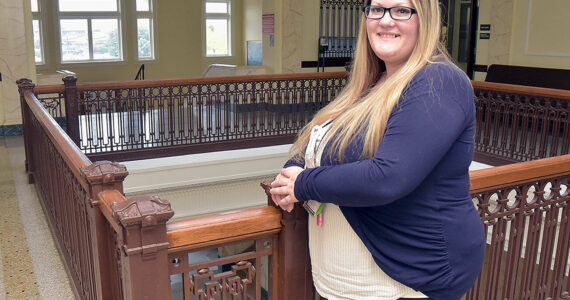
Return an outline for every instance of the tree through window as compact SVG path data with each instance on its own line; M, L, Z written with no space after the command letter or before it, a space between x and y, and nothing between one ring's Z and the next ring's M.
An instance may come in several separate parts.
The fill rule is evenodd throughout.
M206 47L205 52L206 56L231 56L231 5L230 0L205 0L205 33Z

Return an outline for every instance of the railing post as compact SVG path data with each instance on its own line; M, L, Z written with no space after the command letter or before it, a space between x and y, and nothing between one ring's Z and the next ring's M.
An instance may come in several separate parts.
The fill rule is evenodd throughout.
M96 273L97 289L99 299L121 299L120 272L117 260L112 258L117 257L114 232L103 214L99 208L99 193L105 190L116 190L122 194L123 188L123 181L128 173L125 166L107 161L99 161L81 169L83 175L89 184L89 201L88 205L89 217L91 225L92 247L94 254L94 260Z
M120 263L122 271L122 286L124 299L171 299L168 254L168 247L166 223L174 214L169 202L154 196L140 196L130 198L122 202L116 202L111 205L113 215L121 225L120 229L122 233L118 234L118 246L120 246Z
M63 78L65 88L64 93L65 103L65 107L67 124L66 126L68 135L77 146L80 147L79 130L78 109L77 88L76 86L77 78L73 76L67 76Z
M277 268L278 284L278 300L285 299L314 300L313 284L308 245L308 214L300 203L296 203L294 208L291 213L282 210L282 229L279 234L278 243L278 264ZM266 181L261 184L265 190L268 197L268 206L275 206L269 193L269 189L270 183Z
M18 88L20 96L21 103L22 123L24 140L25 156L25 170L28 176L28 181L30 184L34 184L33 171L33 157L31 149L31 141L34 140L32 136L33 132L31 129L30 111L26 101L25 102L24 95L26 91L32 92L35 86L30 79L20 79L15 82L18 84Z

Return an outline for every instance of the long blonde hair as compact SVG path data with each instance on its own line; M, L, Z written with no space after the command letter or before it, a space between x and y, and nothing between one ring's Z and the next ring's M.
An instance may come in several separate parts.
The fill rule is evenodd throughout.
M313 126L324 123L327 119L334 119L329 130L332 137L330 141L331 145L329 154L331 158L336 154L341 162L349 144L359 136L364 135L364 146L361 156L362 160L374 157L386 129L389 116L399 100L404 89L420 69L429 63L433 63L442 57L448 59L446 52L439 40L441 29L441 18L437 0L411 0L416 10L419 23L419 32L415 47L407 61L400 69L386 79L381 88L369 90L376 82L385 68L384 63L376 56L371 47L368 39L366 27L366 19L363 12L360 26L356 49L350 75L346 86L336 99L320 110L314 117L300 132L289 153L291 157L303 158L310 135L310 130Z

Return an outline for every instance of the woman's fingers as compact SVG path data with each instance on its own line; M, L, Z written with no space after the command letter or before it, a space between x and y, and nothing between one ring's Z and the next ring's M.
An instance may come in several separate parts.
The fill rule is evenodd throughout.
M270 194L273 195L280 195L285 196L289 195L289 189L287 185L283 185L285 186L272 187L270 190Z
M303 169L299 167L291 167L282 169L280 173L271 184L270 192L273 202L284 210L291 212L294 207L294 203L299 201L294 197L294 181L298 175Z
M288 184L289 180L289 178L285 177L280 174L279 174L271 184L272 189L273 188L282 186L286 186Z
M292 167L285 168L281 170L280 175L289 178L294 174L296 175L304 170L302 168L295 166L294 166Z
M279 202L282 200L283 196L281 195L273 195L272 193L271 197L276 206L279 206Z

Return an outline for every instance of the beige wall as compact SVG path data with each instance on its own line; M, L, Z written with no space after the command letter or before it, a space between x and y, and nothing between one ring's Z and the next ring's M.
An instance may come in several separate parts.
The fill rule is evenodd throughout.
M30 2L26 0L0 0L0 71L2 74L2 82L0 82L0 126L7 125L21 124L20 99L17 88L16 81L21 78L29 78L34 79L35 69L33 58L33 40L30 35L32 31L31 24ZM29 28L26 24L30 24Z
M570 34L566 34L570 29L570 20L565 12L570 11L570 1L564 0L549 0L547 6L540 0L479 0L479 24L491 24L491 40L477 40L477 46L476 63L481 65L500 64L549 68L570 69ZM475 80L484 80L486 73L475 73Z
M491 24L490 39L479 39L480 28L477 28L476 63L480 65L503 64L509 64L509 58L511 51L511 42L513 34L513 20L515 15L514 8L514 0L479 0L479 15L478 24ZM486 75L484 72L475 72L474 80L484 80Z
M282 0L262 0L262 14L274 14L274 33L262 33L262 56L263 64L269 73L281 73L282 68L281 55L282 36L281 21L282 18L280 9L282 4ZM270 43L271 36L273 36L273 44Z
M553 68L566 69L570 69L570 18L567 17L570 10L570 1L566 0L551 0L547 1L539 0L515 0L513 28L513 38L511 41L511 51L509 64L516 65ZM529 4L532 8L529 15Z
M157 61L135 61L136 45L136 30L134 22L125 24L128 38L124 51L129 54L125 61L120 63L72 64L61 65L56 62L54 43L50 43L47 52L48 65L38 68L39 73L51 74L62 68L76 73L81 82L117 80L133 80L141 63L145 63L145 79L200 76L209 65L214 63L233 64L240 65L244 64L243 33L243 0L234 0L232 7L232 56L225 58L205 58L203 51L203 20L202 16L203 6L203 0L169 0L167 1L156 1L157 4L155 8L157 19L155 23L157 27ZM55 33L53 24L48 24L47 41L55 41ZM53 14L53 0L47 0L46 13ZM125 0L125 6L134 5L134 0Z
M262 13L262 0L243 0L243 40L245 41L243 44L243 60L245 65L247 62L247 41L262 41L262 21L261 17Z

